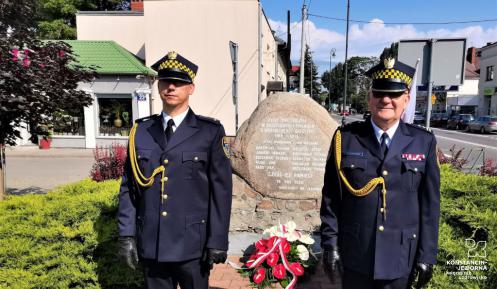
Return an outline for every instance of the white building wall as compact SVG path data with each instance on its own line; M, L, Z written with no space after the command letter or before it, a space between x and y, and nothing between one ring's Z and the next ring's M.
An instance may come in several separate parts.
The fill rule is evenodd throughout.
M479 95L480 100L479 105L479 115L485 115L489 114L493 115L497 115L497 43L495 43L489 47L485 47L479 50L481 52L480 61L480 72ZM487 82L487 66L494 66L494 73L493 80ZM486 96L484 92L487 90L491 91L491 95Z
M259 85L259 23L262 36L261 51L262 69L260 84L267 86L267 81L278 79L275 75L277 55L275 39L257 0L169 0L159 1L149 0L144 2L143 16L101 15L80 12L77 16L78 39L113 40L133 53L142 51L147 66L151 66L169 51L174 50L199 66L198 74L195 80L196 89L190 100L190 105L196 113L216 118L222 122L228 135L235 135L235 110L232 99L232 66L228 41L236 42L239 46L239 82L238 86L239 98L239 124L246 120L258 105L259 92L262 100L266 94L265 90L261 92ZM151 113L160 113L163 106L154 83L151 96L152 106ZM278 74L285 75L284 63L278 63ZM287 81L284 75L280 80Z
M76 16L77 40L113 40L126 49L140 58L145 60L145 34L143 30L144 22L143 13L135 12L127 12L114 11L110 12L99 11L97 12L79 12Z

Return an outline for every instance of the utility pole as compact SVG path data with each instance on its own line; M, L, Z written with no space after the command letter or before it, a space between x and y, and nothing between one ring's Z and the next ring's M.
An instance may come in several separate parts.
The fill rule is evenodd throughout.
M348 44L349 24L349 20L350 4L350 0L347 0L347 11L346 32L346 43L344 69L345 69L344 76L344 95L342 113L342 126L345 125L345 117L346 101L347 95L348 65L347 66L348 60L347 62L348 56Z
M305 25L306 17L307 19L306 5L303 5L302 12L302 20L301 25L302 23L301 43L301 47L300 68L300 74L299 93L302 93L301 94L305 93L304 84L304 73L305 53L305 28L304 30Z

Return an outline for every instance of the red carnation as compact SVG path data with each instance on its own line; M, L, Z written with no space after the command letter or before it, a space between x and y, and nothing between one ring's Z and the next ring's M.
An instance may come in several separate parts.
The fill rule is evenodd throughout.
M262 267L260 267L256 270L255 270L254 274L252 278L253 278L254 283L258 284L262 282L265 278L266 272L264 268Z
M293 273L293 274L297 276L301 276L304 275L304 269L302 265L298 262L294 262L290 264L289 267Z
M273 273L274 277L281 280L281 279L285 278L286 274L286 270L283 264L279 264L273 267Z
M269 255L266 260L267 266L268 264L271 268L272 267L277 264L277 263L279 259L279 255L276 253L273 253L269 254Z

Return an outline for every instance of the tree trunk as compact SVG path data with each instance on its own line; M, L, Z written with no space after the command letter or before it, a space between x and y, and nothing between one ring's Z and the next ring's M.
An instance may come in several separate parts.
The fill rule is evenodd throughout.
M5 145L1 144L0 145L0 201L4 199L6 192L6 180L5 176L6 174L5 149Z

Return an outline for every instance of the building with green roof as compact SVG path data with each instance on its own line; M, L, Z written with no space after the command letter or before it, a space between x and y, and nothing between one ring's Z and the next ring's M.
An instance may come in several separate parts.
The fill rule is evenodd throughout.
M132 125L136 119L150 115L151 111L150 105L151 89L154 79L155 71L144 65L143 61L115 42L111 41L76 40L65 40L64 42L70 45L80 65L94 68L98 74L98 78L90 83L80 83L80 88L92 95L94 101L91 106L81 108L80 113L63 114L57 115L54 121L54 134L52 138L52 147L70 147L91 148L109 145L113 143L127 143L128 135Z

